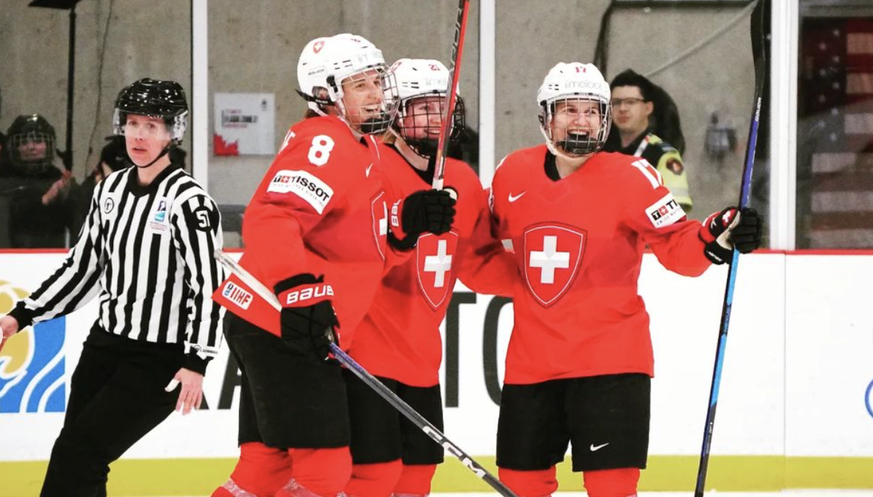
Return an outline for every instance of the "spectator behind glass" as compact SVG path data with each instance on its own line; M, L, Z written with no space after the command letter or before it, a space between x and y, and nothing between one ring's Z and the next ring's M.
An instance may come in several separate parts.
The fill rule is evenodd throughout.
M681 155L685 147L678 110L673 100L664 90L633 70L628 69L616 76L611 83L612 93L613 119L612 126L604 151L617 152L646 159L651 165L655 166L662 177L665 185L671 192L686 212L690 211L693 203L690 194L687 176Z
M68 231L75 237L75 207L70 193L78 187L68 171L63 172L54 165L56 137L54 128L44 117L35 114L18 116L7 131L6 145L0 160L0 196L8 205L8 225L0 226L1 230L8 230L7 248L64 248L68 246Z

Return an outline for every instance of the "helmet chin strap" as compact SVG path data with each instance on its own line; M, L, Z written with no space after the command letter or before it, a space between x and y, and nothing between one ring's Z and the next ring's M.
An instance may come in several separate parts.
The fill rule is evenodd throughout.
M172 148L172 144L168 144L168 145L164 147L160 154L152 161L149 164L142 166L134 163L135 166L140 169L145 169L150 167L163 157L168 154L171 148Z

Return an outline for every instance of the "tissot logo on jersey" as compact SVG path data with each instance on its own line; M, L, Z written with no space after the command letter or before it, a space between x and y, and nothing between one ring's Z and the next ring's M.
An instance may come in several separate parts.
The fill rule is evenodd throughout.
M222 295L229 300L243 309L248 309L248 308L252 301L252 294L240 287L229 281L226 282L222 291Z
M333 194L333 189L324 182L315 176L305 171L301 171L281 170L275 175L267 189L267 193L271 192L283 194L288 193L292 193L300 197L308 203L321 215Z
M656 228L668 226L682 219L686 215L683 209L675 200L670 193L646 209L646 214Z

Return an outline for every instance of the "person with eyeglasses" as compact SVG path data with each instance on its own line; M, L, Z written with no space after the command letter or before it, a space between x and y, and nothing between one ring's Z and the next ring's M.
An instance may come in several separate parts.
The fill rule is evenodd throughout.
M613 124L612 130L604 147L604 151L617 152L646 159L661 175L666 186L686 212L690 212L693 206L689 185L682 154L684 147L684 141L675 105L665 91L640 74L628 69L617 75L611 83Z

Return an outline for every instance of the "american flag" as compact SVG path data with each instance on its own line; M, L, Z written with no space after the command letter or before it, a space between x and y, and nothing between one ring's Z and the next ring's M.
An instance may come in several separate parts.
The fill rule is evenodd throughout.
M828 18L824 19L805 19L802 26L799 77L798 167L798 248L873 248L873 19Z

